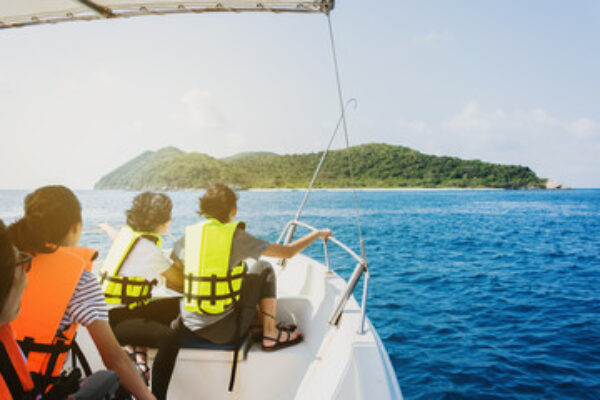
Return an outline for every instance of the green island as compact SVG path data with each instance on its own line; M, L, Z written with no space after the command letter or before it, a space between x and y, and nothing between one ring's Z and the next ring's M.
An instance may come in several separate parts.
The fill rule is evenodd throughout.
M168 147L153 152L147 151L104 176L95 184L95 189L118 189L139 190L150 189L169 190L205 188L216 182L226 183L240 189L259 188L303 188L308 185L323 152L281 155L267 152L247 152L221 159L217 159L202 153L186 153L174 147ZM529 167L513 165L502 165L474 160L464 160L454 157L427 155L406 147L386 144L365 144L349 148L356 185L360 188L484 188L529 189L545 188L547 179L539 178ZM344 149L330 151L315 184L316 188L347 188L352 185L348 165L348 153Z

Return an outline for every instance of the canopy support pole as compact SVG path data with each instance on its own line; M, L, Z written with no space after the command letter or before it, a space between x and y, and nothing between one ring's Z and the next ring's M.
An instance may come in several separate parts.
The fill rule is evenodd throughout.
M106 7L97 4L90 0L77 0L78 2L87 7L93 10L99 14L106 18L110 18L115 17L115 15L112 11L112 10Z

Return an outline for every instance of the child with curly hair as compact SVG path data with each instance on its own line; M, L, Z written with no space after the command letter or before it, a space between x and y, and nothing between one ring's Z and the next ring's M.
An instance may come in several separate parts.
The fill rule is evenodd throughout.
M172 202L166 194L160 193L144 192L134 197L132 207L126 211L127 223L119 232L107 224L101 224L100 228L114 240L100 271L100 278L107 302L111 308L109 312L109 321L117 338L131 357L146 380L149 380L150 370L146 363L146 347L158 348L152 370L152 391L159 400L165 398L179 348L178 335L170 326L170 322L179 315L179 294L165 287L174 268L171 260L162 253L162 235L167 234L171 224Z

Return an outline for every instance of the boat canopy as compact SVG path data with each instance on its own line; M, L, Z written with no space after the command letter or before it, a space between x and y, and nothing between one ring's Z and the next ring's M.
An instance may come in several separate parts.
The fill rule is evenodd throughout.
M197 0L193 1L175 0L148 1L142 0L2 0L0 4L0 29L19 27L48 23L54 23L79 20L88 20L137 16L188 13L219 12L264 12L327 13L334 7L334 0L287 0L282 1L270 0Z

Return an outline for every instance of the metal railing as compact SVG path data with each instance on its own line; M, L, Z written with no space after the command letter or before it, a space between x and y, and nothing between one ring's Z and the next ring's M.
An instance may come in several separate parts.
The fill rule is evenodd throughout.
M346 245L332 236L324 243L324 253L326 262L327 270L331 271L328 247L327 243L332 242L342 249L358 262L357 263L349 280L347 286L334 311L329 320L329 324L336 326L339 324L342 313L348 300L352 294L362 275L365 274L365 278L363 286L363 293L361 301L361 313L360 324L358 334L364 334L364 329L366 314L366 303L368 292L368 284L370 275L367 262ZM286 241L285 244L288 244L291 239L291 235L285 235L299 226L314 232L319 229L297 220L292 220L286 224L276 243L281 244L285 237Z

